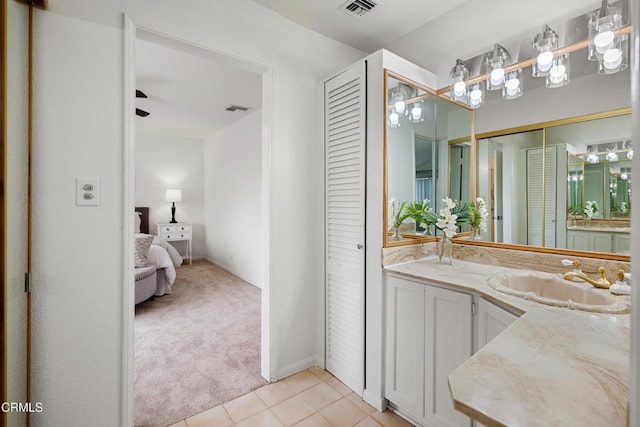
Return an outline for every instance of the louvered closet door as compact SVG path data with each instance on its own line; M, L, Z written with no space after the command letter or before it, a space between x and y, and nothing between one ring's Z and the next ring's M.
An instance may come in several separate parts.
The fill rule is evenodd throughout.
M325 108L326 242L326 337L326 369L352 389L360 393L363 389L364 365L364 283L365 253L364 249L365 229L365 148L364 144L365 122L365 85L364 62L354 67L325 83Z

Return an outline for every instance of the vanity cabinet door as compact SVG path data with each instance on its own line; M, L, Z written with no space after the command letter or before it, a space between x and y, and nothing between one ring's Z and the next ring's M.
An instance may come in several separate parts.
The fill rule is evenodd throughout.
M624 253L628 254L630 250L631 245L630 240L630 234L615 233L613 236L613 253Z
M477 346L476 351L480 349L504 330L519 317L506 310L488 301L483 298L479 298L478 303L478 318L477 322L478 334Z
M433 286L425 286L425 418L425 425L460 427L471 425L471 419L454 408L448 382L449 374L472 356L472 295Z
M454 409L448 383L448 375L472 355L472 295L429 285L425 283L387 275L386 324L386 353L385 396L399 411L425 426L471 426L471 419Z
M387 310L386 365L386 398L407 414L418 419L423 418L424 410L424 344L425 304L424 291L425 285L391 276L387 277Z
M567 248L577 250L589 250L590 242L590 237L589 232L583 231L579 231L569 230L567 233Z
M599 252L604 252L608 253L612 252L612 237L610 233L604 232L590 232L590 245L589 250Z

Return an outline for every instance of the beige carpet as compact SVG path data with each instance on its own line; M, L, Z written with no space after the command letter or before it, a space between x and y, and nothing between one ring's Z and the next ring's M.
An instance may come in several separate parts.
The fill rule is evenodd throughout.
M135 426L166 426L237 397L266 384L260 373L260 290L205 261L200 261L177 268L177 278L171 293L136 306L135 325L134 414Z

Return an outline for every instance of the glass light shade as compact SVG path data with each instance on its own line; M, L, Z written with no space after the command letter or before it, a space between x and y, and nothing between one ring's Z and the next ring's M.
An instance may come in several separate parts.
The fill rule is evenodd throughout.
M604 1L602 7L592 14L588 24L589 38L588 59L592 61L598 61L598 74L610 74L619 72L627 68L628 64L628 54L629 48L628 35L621 33L622 23L622 17L621 8L609 6L607 1Z
M424 118L423 106L423 102L421 101L417 101L411 105L410 111L410 115L409 120L414 123L418 123L423 122Z
M467 105L472 108L479 108L483 106L485 101L485 95L483 85L480 83L475 83L470 87Z
M502 98L507 100L511 99L515 99L521 97L523 93L522 86L522 70L517 70L508 73L505 80L504 86L502 90Z
M507 51L500 44L495 44L493 50L487 58L485 63L486 71L489 75L486 84L486 90L499 90L503 88L505 81L505 72L504 68L510 61L510 57Z
M553 63L546 78L545 86L548 88L557 88L565 86L569 83L569 53L561 55L554 58Z
M167 189L165 195L165 201L170 202L181 202L181 189L172 188L171 189Z
M624 180L628 180L628 176L627 172L622 172L620 176L621 179Z
M461 102L467 102L468 98L469 91L468 87L465 82L469 77L470 68L463 62L459 59L457 59L456 64L450 71L450 76L454 81L450 94L453 100Z
M628 151L626 156L628 160L632 160L633 158L633 153L634 155L633 149L630 148L629 151Z
M544 77L548 76L553 65L554 55L553 51L558 47L558 34L548 26L546 24L540 33L536 35L533 45L537 52L533 55L532 72L532 77Z
M395 128L400 127L399 118L399 114L394 111L392 111L389 115L389 125L391 128Z

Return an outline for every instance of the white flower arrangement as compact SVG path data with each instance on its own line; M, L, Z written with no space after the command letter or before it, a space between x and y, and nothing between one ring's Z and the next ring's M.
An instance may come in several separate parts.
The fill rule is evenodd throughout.
M449 238L453 238L457 233L457 222L458 216L451 211L456 208L456 204L451 198L447 197L448 198L443 199L445 206L440 209L435 226L442 231Z
M583 210L583 213L585 217L591 219L598 212L599 208L599 207L596 201L592 201L587 201L585 202L585 206Z
M628 206L627 202L623 201L622 201L619 206L619 212L622 213L627 213L629 209Z
M480 197L478 197L475 202L476 203L471 204L472 215L471 220L471 224L474 228L478 228L485 233L487 230L487 225L489 214L486 203L484 199Z

